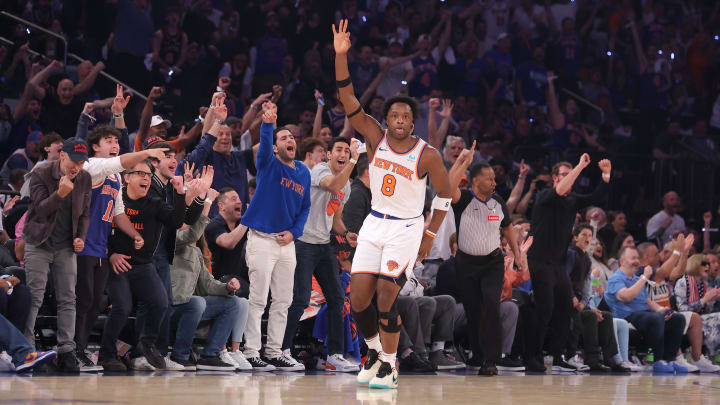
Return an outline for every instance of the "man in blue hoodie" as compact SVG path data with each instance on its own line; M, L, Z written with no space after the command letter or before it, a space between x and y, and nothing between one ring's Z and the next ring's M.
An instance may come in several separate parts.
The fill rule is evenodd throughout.
M240 223L250 228L246 248L246 259L249 270L250 288L249 298L250 308L245 334L246 342L244 355L256 370L272 370L299 371L305 368L291 357L283 354L281 350L289 307L293 296L293 284L296 259L294 240L301 236L309 213L310 205L310 171L302 162L295 160L296 143L289 129L281 127L273 131L277 116L277 106L270 101L263 104L263 111L259 150L257 154L256 165L258 173L256 193ZM261 340L261 317L265 309L269 290L273 291L267 330L267 341L264 358L260 358ZM223 99L219 98L215 107L215 114L224 109Z

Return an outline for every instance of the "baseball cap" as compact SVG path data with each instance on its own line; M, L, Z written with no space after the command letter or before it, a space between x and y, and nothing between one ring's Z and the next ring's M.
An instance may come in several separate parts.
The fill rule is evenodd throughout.
M35 130L37 131L34 131L27 135L26 142L32 142L37 144L40 140L44 134L40 131Z
M168 119L164 119L159 115L155 115L151 117L151 122L150 126L153 127L161 124L165 125L166 129L171 127L171 123Z
M88 147L86 142L82 139L73 137L68 139L64 142L61 150L67 154L73 162L88 161Z
M153 136L146 138L142 145L142 150L148 149L148 147L155 143L160 142L165 142L165 139L162 138L158 136Z

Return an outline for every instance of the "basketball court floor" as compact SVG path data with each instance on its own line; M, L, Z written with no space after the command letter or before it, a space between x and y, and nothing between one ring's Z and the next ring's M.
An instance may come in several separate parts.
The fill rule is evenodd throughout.
M696 375L666 376L646 374L640 375L608 375L568 374L548 375L503 374L492 379L462 372L440 372L436 375L414 375L400 374L398 390L378 390L360 387L355 382L355 375L309 372L305 374L293 373L187 373L169 372L105 375L83 374L79 376L64 376L49 374L24 375L0 374L0 405L9 404L149 404L153 405L206 404L279 404L407 404L420 405L428 403L463 404L551 404L555 405L630 404L720 405L720 375Z

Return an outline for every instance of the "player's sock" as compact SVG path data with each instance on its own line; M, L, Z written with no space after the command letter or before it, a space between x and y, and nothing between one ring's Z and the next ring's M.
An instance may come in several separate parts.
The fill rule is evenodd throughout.
M379 353L383 352L382 351L382 346L380 340L379 333L373 337L368 339L366 337L365 342L369 349L371 349L375 350Z
M392 353L390 354L383 352L380 355L382 361L384 362L388 362L391 366L393 368L395 367L396 361L396 357L397 353Z

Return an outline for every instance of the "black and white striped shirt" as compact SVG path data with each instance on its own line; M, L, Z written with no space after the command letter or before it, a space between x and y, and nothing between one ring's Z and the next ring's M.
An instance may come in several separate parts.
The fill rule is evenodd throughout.
M500 247L501 228L509 226L511 222L505 202L499 195L493 193L487 201L483 201L469 189L461 190L461 196L457 203L453 204L458 240L458 249L466 254L474 256L484 256L489 254Z

